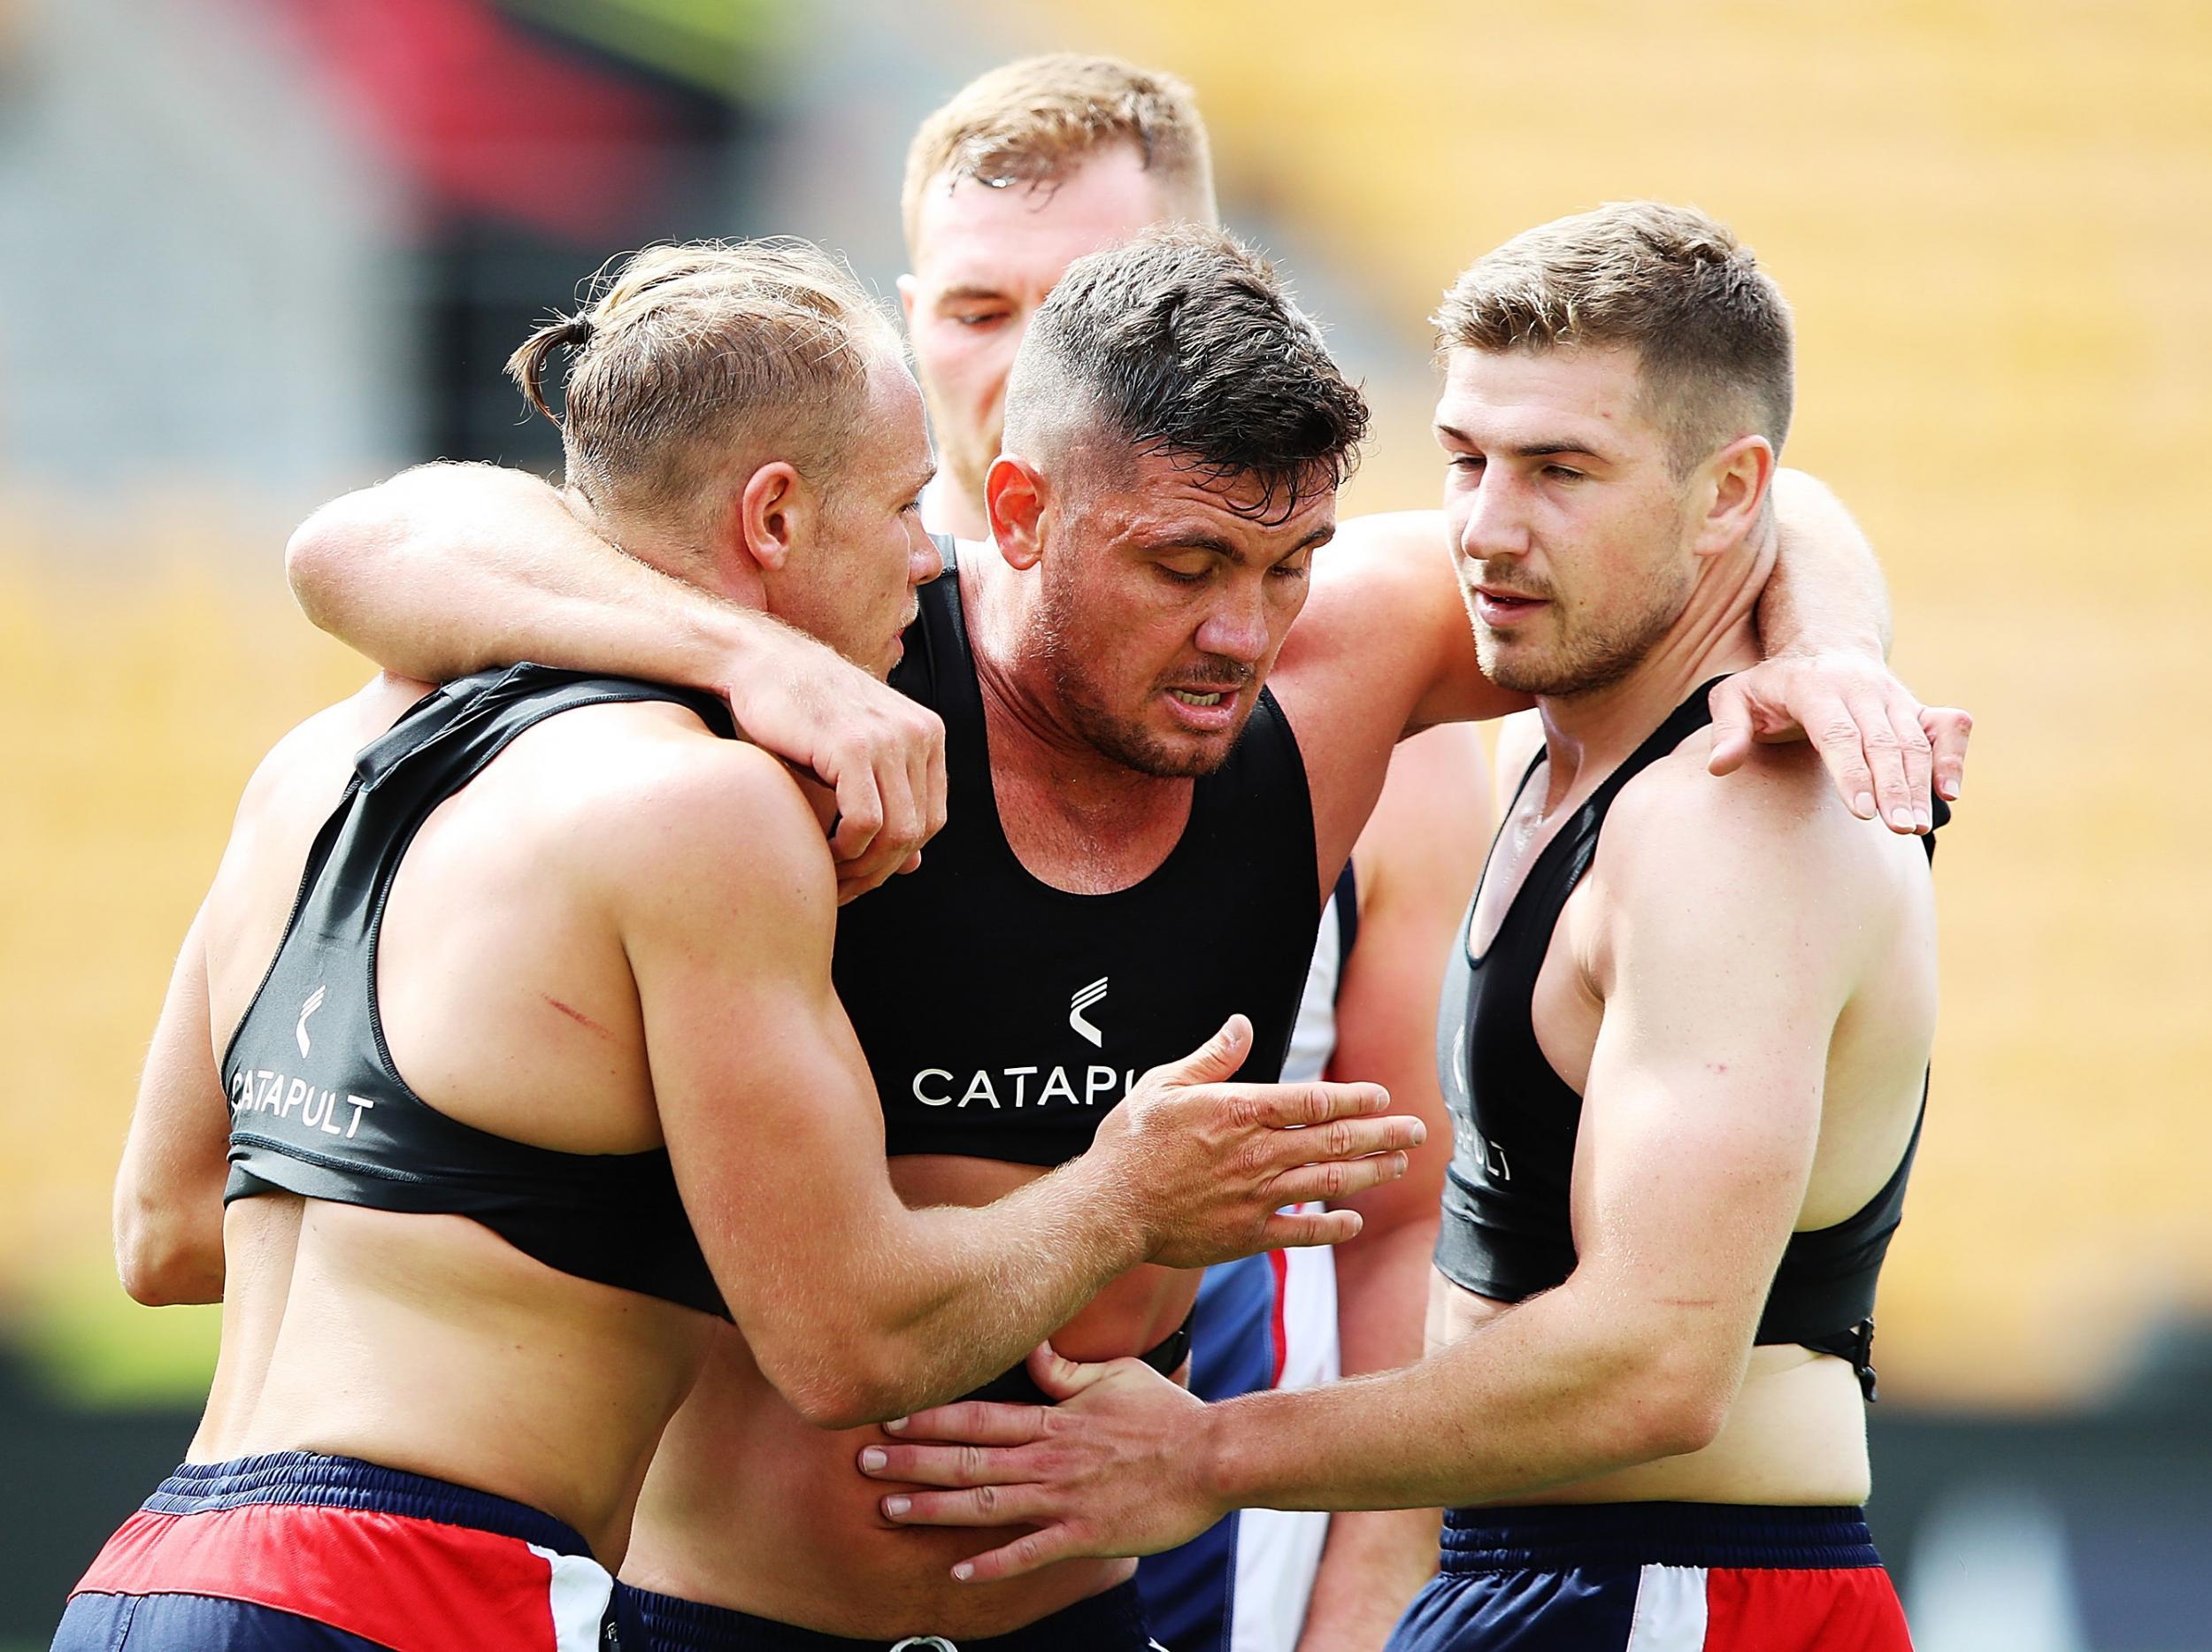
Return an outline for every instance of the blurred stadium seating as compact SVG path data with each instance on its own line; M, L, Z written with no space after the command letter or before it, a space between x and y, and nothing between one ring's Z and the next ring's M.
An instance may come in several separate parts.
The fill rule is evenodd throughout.
M1213 127L1231 218L1264 231L1357 338L1381 418L1354 509L1429 503L1425 311L1462 264L1518 227L1606 199L1646 195L1694 201L1734 223L1795 299L1801 325L1800 412L1788 457L1832 482L1882 548L1896 597L1899 665L1923 695L1969 706L1980 719L1965 803L1939 863L1946 995L1931 1114L1912 1200L1883 1289L1881 1367L1891 1403L2043 1413L2085 1407L2204 1354L2186 1328L2211 1319L2212 872L2202 853L2212 781L2201 726L2212 595L2200 481L2212 437L2212 9L2185 2L1647 6L1623 0L1535 10L1409 0L1346 10L1324 0L1070 0L1055 9L973 3L916 7L899 27L947 38L884 97L922 108L995 57L1048 46L1094 47L1173 66L1196 84ZM0 1336L52 1354L46 1367L122 1392L116 1350L142 1340L106 1268L106 1195L138 1064L166 972L251 763L285 726L360 679L360 665L305 627L280 593L281 513L206 475L74 492L11 457L38 417L10 366L48 319L0 304L0 1036L12 1151L0 1160ZM786 27L801 9L749 8L747 34L700 38L711 5L516 3L506 20L641 83L681 80L698 100L703 52L763 121L837 121L805 88L850 85L803 67L846 38ZM683 196L727 201L734 221L666 222L660 234L815 228L737 216L743 201L818 199L842 222L892 211L900 134L860 173L841 155L761 189ZM532 278L472 326L513 325L611 250L557 243ZM30 74L25 3L0 4L0 86ZM154 1366L157 1387L190 1387L206 1354L197 1333ZM892 6L842 0L822 15L887 27ZM416 431L495 428L417 415ZM465 371L489 382L489 345L477 345ZM0 206L11 132L0 110Z

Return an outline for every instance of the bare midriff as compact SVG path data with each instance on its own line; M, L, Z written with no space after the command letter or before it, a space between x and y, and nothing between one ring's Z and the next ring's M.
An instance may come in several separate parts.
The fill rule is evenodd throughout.
M1005 1633L1112 1587L1132 1574L1133 1561L1071 1561L1007 1583L956 1583L949 1574L956 1563L1001 1545L1022 1528L966 1531L889 1526L879 1512L881 1497L905 1487L863 1477L856 1464L860 1450L887 1438L877 1426L830 1432L810 1426L761 1376L739 1336L718 1334L698 1385L667 1431L646 1487L624 1579L643 1588L826 1633L890 1640L929 1633L954 1639ZM1145 1265L1119 1279L1051 1339L1060 1352L1086 1361L1141 1354L1180 1326L1195 1298L1200 1272ZM962 1157L924 1156L892 1159L892 1181L908 1205L984 1205L1045 1173L1036 1167Z
M191 1458L204 1462L289 1449L339 1455L471 1487L542 1510L574 1527L604 1564L618 1564L645 1466L664 1422L688 1390L717 1321L698 1310L560 1273L525 1256L479 1224L457 1216L401 1214L277 1195L239 1200L226 1213L227 1293L223 1357Z
M1870 1484L1863 1402L1856 1374L1846 1361L1793 1343L1754 1347L1743 1382L1717 1436L1704 1448L1509 1499L1511 1503L1684 1502L1763 1505L1853 1505L1864 1502ZM1506 1310L1509 1304L1486 1298L1432 1275L1432 1341L1455 1341Z

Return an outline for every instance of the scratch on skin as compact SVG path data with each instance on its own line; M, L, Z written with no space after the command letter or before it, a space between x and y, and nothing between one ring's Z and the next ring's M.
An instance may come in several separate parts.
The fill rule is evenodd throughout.
M556 1010L596 1035L605 1039L612 1037L608 1029L601 1026L581 1012L549 994L541 993L541 996Z

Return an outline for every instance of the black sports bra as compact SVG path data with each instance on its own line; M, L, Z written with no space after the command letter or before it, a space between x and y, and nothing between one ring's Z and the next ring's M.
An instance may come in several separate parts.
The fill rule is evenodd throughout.
M726 1310L682 1209L665 1149L606 1156L561 1152L477 1130L423 1102L397 1073L386 1044L376 1001L377 945L385 903L402 858L420 825L529 726L567 710L603 703L666 700L689 706L720 734L732 733L726 709L710 697L645 682L598 678L526 664L465 677L426 696L357 757L355 777L314 841L284 938L225 1055L221 1072L233 1111L226 1202L274 1190L394 1212L462 1214L485 1226L525 1254L561 1272L726 1317Z
M1629 781L1711 719L1707 697L1718 678L1701 686L1601 784L1537 857L1482 957L1471 956L1471 903L1448 972L1439 1026L1438 1071L1456 1131L1434 1262L1441 1273L1467 1290L1516 1302L1564 1281L1577 1264L1569 1214L1569 1192L1582 1097L1556 1074L1540 1048L1531 1018L1532 997L1561 911L1594 860L1607 811ZM1871 1317L1880 1266L1898 1223L1920 1133L1920 1122L1888 1182L1860 1210L1839 1224L1793 1234L1784 1251L1755 1340L1760 1344L1794 1343L1850 1360L1870 1400L1875 1395ZM1947 805L1936 799L1933 819L1939 828L1950 818ZM1543 757L1540 751L1522 779L1524 789Z

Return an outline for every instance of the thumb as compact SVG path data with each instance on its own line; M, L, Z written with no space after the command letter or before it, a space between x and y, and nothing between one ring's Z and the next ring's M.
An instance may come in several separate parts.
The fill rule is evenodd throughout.
M1711 713L1711 745L1709 758L1709 772L1717 776L1730 774L1745 762L1753 743L1753 724L1747 697L1732 680L1717 686L1709 699Z
M1233 1013L1212 1038L1191 1054L1168 1065L1168 1072L1179 1082L1189 1084L1212 1083L1228 1080L1242 1064L1251 1047L1253 1037L1252 1026L1246 1016Z
M1048 1341L1033 1348L1025 1361L1030 1375L1042 1391L1056 1403L1072 1398L1104 1378L1111 1367L1107 1364L1083 1364L1060 1356Z

